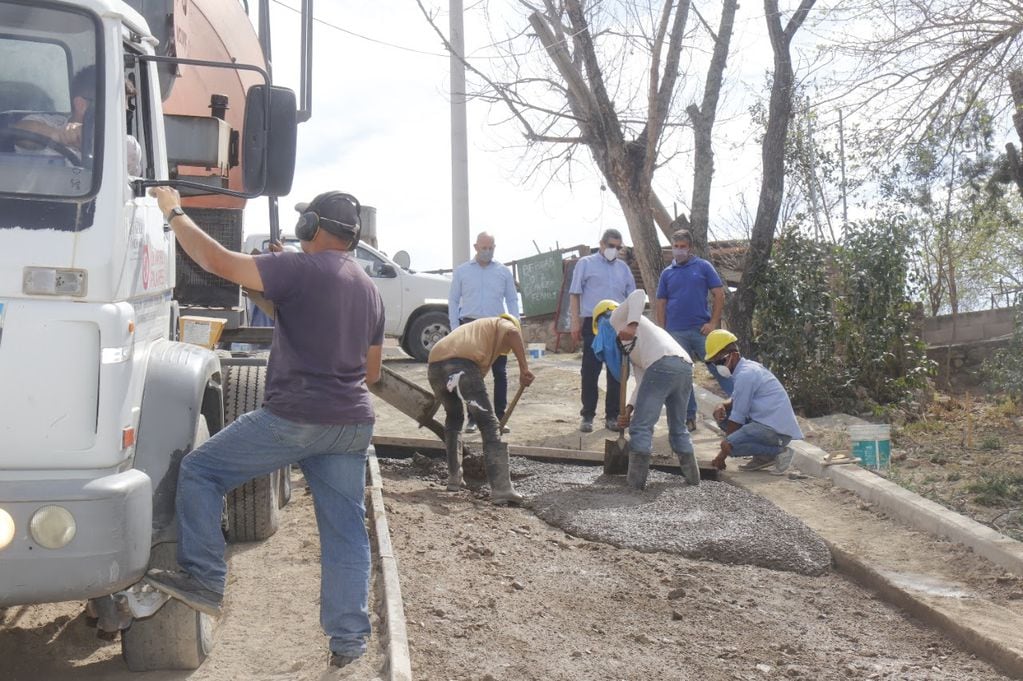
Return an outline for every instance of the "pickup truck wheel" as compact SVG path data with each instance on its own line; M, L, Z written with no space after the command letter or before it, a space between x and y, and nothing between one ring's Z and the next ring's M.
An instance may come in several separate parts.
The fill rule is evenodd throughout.
M122 656L130 670L134 672L158 670L187 670L199 668L213 647L215 622L212 617L194 610L179 601L171 599L153 615L147 618L134 621L129 628L121 632ZM150 566L166 569L177 569L175 557L176 543L168 543L154 546Z
M228 540L232 542L247 542L264 540L275 534L278 529L281 485L281 470L247 482L226 494L226 531ZM243 414L256 409L262 405L264 394L266 367L258 365L226 365L224 382L225 426Z
M438 311L431 311L418 316L412 323L406 336L406 344L410 355L419 362L427 362L430 351L439 340L449 334L451 330L447 315Z

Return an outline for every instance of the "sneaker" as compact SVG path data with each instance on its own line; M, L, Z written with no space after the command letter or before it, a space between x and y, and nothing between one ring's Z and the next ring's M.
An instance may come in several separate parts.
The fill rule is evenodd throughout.
M475 422L469 421L464 429L464 433L470 434L478 432L478 426Z
M347 666L359 658L356 656L351 656L339 653L332 652L330 658L330 665L339 668Z
M181 601L189 607L214 617L219 617L222 613L223 594L207 589L187 573L183 571L175 571L156 569L152 569L146 574L145 581L155 589Z
M617 418L607 418L605 422L605 426L607 430L614 432L620 432L621 430L617 422Z
M588 433L593 431L593 417L589 418L583 417L580 423L579 431L584 433Z
M773 466L775 462L775 457L759 456L753 456L749 461L739 466L739 470L746 471L756 471L765 469Z
M784 475L791 463L794 455L794 450L790 447L788 447L775 457L774 469L770 473L774 475Z
M696 430L697 426L695 419L690 418L686 420L686 425L688 432L692 432Z

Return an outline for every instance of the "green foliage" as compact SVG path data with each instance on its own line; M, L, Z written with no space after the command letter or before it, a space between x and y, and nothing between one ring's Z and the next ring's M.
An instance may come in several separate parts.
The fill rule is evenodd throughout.
M965 490L974 495L974 500L977 504L990 507L1010 507L1019 505L1023 500L1023 475L1017 474L981 472L978 480L967 485Z
M766 281L759 287L754 343L758 357L776 374L788 391L793 403L809 416L850 408L858 411L900 401L912 390L923 386L933 368L911 323L912 304L907 296L912 241L902 220L891 219L849 225L838 247L790 231L780 237L773 251Z
M1018 301L1016 307L1015 322L1013 335L1007 347L995 351L990 358L984 361L982 365L982 371L986 377L989 385L996 391L1007 393L1011 397L1013 405L1023 398L1023 301Z

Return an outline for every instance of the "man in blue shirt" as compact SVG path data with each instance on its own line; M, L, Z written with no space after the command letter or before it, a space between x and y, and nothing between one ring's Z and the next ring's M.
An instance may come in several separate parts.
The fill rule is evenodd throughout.
M788 445L792 439L804 439L786 391L776 377L760 363L740 357L736 336L720 328L707 336L706 361L713 363L725 376L733 378L734 386L731 399L715 407L714 416L727 436L721 442L720 452L712 462L717 469L725 469L727 457L752 457L750 461L739 466L740 470L753 471L773 467L772 474L781 475L787 470L793 457L793 451Z
M477 237L474 247L477 255L472 259L454 269L449 296L449 321L452 332L461 325L484 317L496 317L506 312L517 319L519 315L518 301L514 278L510 268L493 259L496 245L494 237L486 232L481 232ZM503 417L507 406L507 355L501 355L490 368L494 383L494 408L498 421ZM475 432L478 428L470 412L465 432Z
M691 232L683 229L673 233L673 263L661 273L657 290L655 308L655 321L669 332L676 341L695 359L705 356L705 337L719 326L724 302L723 283L712 265L693 253ZM697 405L694 389L690 394L686 417L689 430L695 430ZM732 380L722 377L713 365L707 364L708 368L726 394L732 394ZM708 308L708 293L712 296L712 306Z
M622 246L622 235L617 229L607 229L600 240L600 252L578 259L569 289L572 339L577 343L582 342L583 352L581 372L581 398L582 402L580 432L592 432L598 397L598 383L602 362L595 356L592 347L594 337L592 313L597 303L606 299L621 303L636 288L635 281L629 266L617 258ZM605 427L609 430L618 431L620 384L608 371L606 376Z

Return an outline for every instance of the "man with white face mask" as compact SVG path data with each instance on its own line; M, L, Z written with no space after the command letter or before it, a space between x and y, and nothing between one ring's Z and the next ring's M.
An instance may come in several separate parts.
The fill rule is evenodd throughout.
M692 236L688 230L678 230L673 235L672 241L673 261L661 274L658 284L654 313L656 323L669 332L672 336L694 359L703 357L705 353L705 337L720 325L724 301L724 290L722 281L712 265L695 254L692 247ZM697 403L694 390L689 397L686 420L689 431L696 430ZM722 376L712 365L708 364L707 368L728 396L732 391L732 381ZM712 300L712 305L708 307L708 294Z
M449 298L449 321L451 330L476 319L499 316L505 312L518 320L519 316L518 300L513 274L510 268L493 258L496 246L495 238L487 232L482 232L477 235L475 246L476 257L454 269ZM494 396L493 405L498 421L503 417L507 406L507 355L500 355L491 367L494 385ZM479 429L470 412L465 430L469 434Z
M751 457L750 461L739 466L740 470L755 471L773 467L772 474L781 475L787 470L793 457L793 451L788 445L792 439L804 439L786 391L776 377L766 368L757 362L741 357L737 346L738 338L729 331L718 329L707 336L705 361L712 363L727 377L734 380L732 398L718 405L713 414L726 436L721 442L721 450L712 463L718 469L725 470L727 457Z
M635 281L629 266L617 257L623 245L621 233L615 229L607 229L601 238L599 252L579 259L575 266L569 290L570 299L571 330L573 341L582 343L583 354L581 372L581 396L582 402L580 432L592 432L598 397L598 380L603 364L595 355L592 348L594 336L591 312L600 301L609 299L621 304L630 293L636 289ZM605 426L608 430L618 431L620 384L608 371L606 375ZM588 316L582 317L579 310L585 310Z

